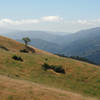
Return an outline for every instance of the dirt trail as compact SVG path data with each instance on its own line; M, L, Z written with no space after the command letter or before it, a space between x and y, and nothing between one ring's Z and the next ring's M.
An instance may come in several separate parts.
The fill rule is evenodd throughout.
M23 80L14 79L4 76L0 75L0 100L9 100L11 99L6 99L10 96L9 95L13 97L14 95L14 98L12 99L10 100L47 100L47 99L50 100L96 100L98 99L87 97L83 97L83 96L79 94L66 91L54 88L46 87L46 86L31 82ZM19 98L16 97L19 96ZM21 96L23 97L20 97Z

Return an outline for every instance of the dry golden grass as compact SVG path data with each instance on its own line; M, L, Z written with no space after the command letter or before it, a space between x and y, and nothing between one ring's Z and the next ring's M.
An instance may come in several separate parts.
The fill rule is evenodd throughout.
M70 92L66 92L66 91L53 88L43 86L43 85L38 84L22 80L12 79L4 76L0 76L0 100L95 100L97 99L87 97L87 98L84 97L78 94Z

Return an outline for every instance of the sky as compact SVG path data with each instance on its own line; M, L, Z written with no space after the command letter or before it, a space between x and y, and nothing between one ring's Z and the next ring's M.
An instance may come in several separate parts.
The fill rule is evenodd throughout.
M8 29L27 30L41 30L48 31L65 32L75 32L84 29L95 27L99 27L100 25L100 0L0 0L0 29Z

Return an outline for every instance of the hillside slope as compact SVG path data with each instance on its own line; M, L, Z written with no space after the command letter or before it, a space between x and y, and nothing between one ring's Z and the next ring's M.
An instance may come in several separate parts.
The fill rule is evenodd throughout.
M24 48L24 45L20 43L10 39L0 36L0 47L1 45L9 49L8 51L2 48L0 48L0 75L4 75L15 79L21 79L34 82L36 83L43 84L46 86L57 88L67 91L72 91L87 96L96 97L100 99L100 67L90 64L67 58L59 57L50 53L34 48L35 49L35 53L30 53L32 52L26 53L22 53L18 51L21 51L19 50ZM46 70L48 71L43 70L43 67L42 67L44 63L46 63L49 65L60 66L65 70L65 74L56 73L55 71L51 70ZM23 60L23 62L14 60L14 59L11 58L15 55L20 56Z
M12 79L8 77L2 76L0 76L0 99L3 100L48 100L46 99L51 100L98 100L96 99L87 97L87 98L84 97L80 95L75 93L69 92L62 90L54 88L46 87L42 85L31 82L25 81L24 80Z

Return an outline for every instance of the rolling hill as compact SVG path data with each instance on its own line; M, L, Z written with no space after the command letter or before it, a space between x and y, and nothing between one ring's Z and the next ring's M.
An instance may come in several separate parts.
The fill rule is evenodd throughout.
M63 54L67 56L79 56L88 58L89 60L97 64L100 64L100 27L98 27L94 28L85 30L82 30L78 32L71 34L66 33L68 35L64 35L64 34L66 34L62 32L58 34L63 34L63 35L57 35L57 33L52 32L38 31L18 31L9 33L9 32L6 34L2 34L5 36L7 36L14 39L23 42L20 40L24 37L28 37L27 36L31 38L31 40L32 40L30 44L38 48L55 54L55 53L59 54Z
M27 100L41 100L45 100L45 98L48 98L48 100L74 100L95 100L94 98L100 99L100 67L99 67L95 65L80 61L67 58L60 57L44 51L38 49L31 46L28 46L35 50L35 53L30 52L28 53L23 53L19 51L24 48L25 48L24 45L14 40L4 37L0 36L0 96L2 100L22 100L23 98ZM56 69L59 65L60 66L65 70L65 73L58 73L51 69L47 70L43 70L43 66L45 63L49 65L49 68L52 64ZM18 61L12 58L15 55L22 58L24 60L22 61ZM80 95L84 95L86 97L80 96ZM77 97L78 94L80 94L79 96ZM88 96L90 97L92 98L88 98ZM66 91L71 91L69 92Z

